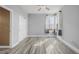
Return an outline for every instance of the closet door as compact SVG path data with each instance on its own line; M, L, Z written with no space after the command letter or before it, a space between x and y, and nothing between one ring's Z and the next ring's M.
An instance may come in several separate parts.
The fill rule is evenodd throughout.
M9 44L9 38L10 26L10 12L7 10L1 7L0 8L0 46L8 46Z

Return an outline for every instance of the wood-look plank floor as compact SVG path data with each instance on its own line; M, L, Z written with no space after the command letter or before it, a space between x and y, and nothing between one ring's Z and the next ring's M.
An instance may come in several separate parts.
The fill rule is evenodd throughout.
M75 54L75 52L71 49L61 42L56 38L47 38L35 37L31 37L27 39L24 40L26 41L21 42L19 45L12 49L8 49L8 53L13 54Z

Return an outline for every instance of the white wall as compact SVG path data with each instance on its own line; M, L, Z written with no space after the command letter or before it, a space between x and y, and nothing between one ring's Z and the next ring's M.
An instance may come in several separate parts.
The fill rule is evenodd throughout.
M7 5L6 7L12 10L11 19L11 25L10 23L11 31L11 35L10 33L11 37L11 40L10 38L11 42L11 47L15 47L17 44L25 38L27 37L27 23L28 17L27 19L27 14L26 14L22 11L23 10L19 8L21 7L14 5L16 6L11 5Z
M63 11L62 9L63 13L63 39L71 45L74 46L79 49L79 6L75 5L76 6L73 5L71 6L64 6Z
M45 14L29 14L28 17L28 35L45 35L44 28L45 30L45 20L46 20L45 16L46 18Z
M17 43L19 39L18 37L19 31L19 15L15 12L13 12L12 15L12 20L11 18L12 22L12 26L11 33L12 37L11 40L12 46L15 46Z
M25 38L27 37L27 21L24 17L20 16L19 17L19 41L21 41Z
M63 25L63 16L62 12L59 12L57 16L58 16L58 29L61 29L62 31Z

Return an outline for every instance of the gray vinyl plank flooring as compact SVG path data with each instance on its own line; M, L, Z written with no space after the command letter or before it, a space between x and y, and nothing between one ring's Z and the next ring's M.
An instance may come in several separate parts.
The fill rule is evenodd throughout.
M26 40L22 42L14 48L7 51L10 51L7 53L12 54L76 54L73 50L68 47L56 38L52 37L51 38L45 37L44 38L40 37L30 37L26 39L24 39Z

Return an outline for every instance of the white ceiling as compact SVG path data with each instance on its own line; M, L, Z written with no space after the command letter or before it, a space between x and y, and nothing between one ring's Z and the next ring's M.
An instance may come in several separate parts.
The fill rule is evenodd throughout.
M60 10L62 9L63 5L46 5L50 10L49 11L44 9L44 8L40 10L42 11L38 11L38 10L40 7L41 6L33 5L21 5L20 7L22 8L24 12L29 13L42 13L51 14L56 13Z

